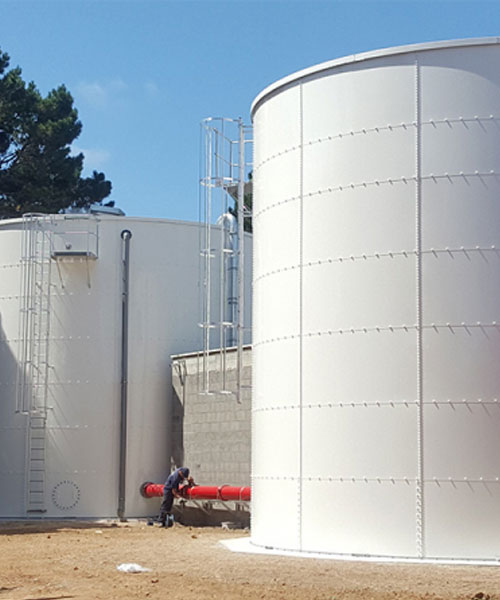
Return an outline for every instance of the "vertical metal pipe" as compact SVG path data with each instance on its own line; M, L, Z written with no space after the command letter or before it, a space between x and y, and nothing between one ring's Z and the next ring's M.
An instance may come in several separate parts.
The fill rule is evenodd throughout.
M218 219L216 223L220 228L222 234L220 245L220 273L219 282L220 342L220 370L222 378L222 390L226 389L226 372L227 346L234 346L234 327L236 322L234 312L234 274L237 269L234 256L235 250L235 237L237 229L237 221L234 215L229 212L225 212Z
M237 400L241 403L242 375L243 349L244 325L244 217L244 192L245 148L245 132L242 119L240 117L239 122L239 166L238 189L238 301L237 354Z
M120 414L120 439L119 462L119 493L117 514L120 519L124 520L125 508L126 466L127 442L127 423L128 401L128 324L129 302L129 274L130 252L130 240L133 234L128 230L121 231L121 237L123 241L122 248L122 336L121 359L121 391Z
M237 298L235 298L235 293L237 270L236 254L237 244L236 235L237 237L237 221L233 214L227 212L226 216L229 224L228 233L228 248L230 251L228 261L228 280L227 303L228 310L227 321L232 324L228 328L229 333L228 346L234 346L236 342L235 328L236 322L236 309Z

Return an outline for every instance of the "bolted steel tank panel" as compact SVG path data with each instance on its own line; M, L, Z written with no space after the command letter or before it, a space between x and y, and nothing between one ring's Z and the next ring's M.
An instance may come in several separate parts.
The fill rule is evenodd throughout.
M252 480L252 542L258 546L336 554L445 559L496 560L500 553L500 436L500 369L500 116L500 39L488 38L424 44L373 52L324 63L285 78L263 91L253 103L254 135L254 426Z
M48 347L48 369L46 377L41 383L47 391L46 410L37 412L46 419L44 425L32 415L15 412L20 362L24 361L22 328L23 226L22 220L0 221L0 490L0 518L19 518L28 516L104 518L117 516L119 476L121 364L122 338L123 249L122 230L131 231L128 336L128 410L124 516L146 516L151 514L151 504L137 492L144 480L163 480L170 469L169 438L170 354L200 349L199 306L199 224L173 221L107 216L90 219L98 228L98 244L92 236L80 248L76 234L68 233L68 229L84 230L85 217L48 216L53 258L46 257L46 266L50 263L50 293L45 289L51 305L36 305L37 313L50 312L50 327L40 320L35 327L44 327L44 332L35 336L38 347ZM46 360L46 355L33 348L39 369ZM214 235L214 248L220 237L218 233ZM84 255L90 246L92 257ZM25 384L34 391L33 381Z

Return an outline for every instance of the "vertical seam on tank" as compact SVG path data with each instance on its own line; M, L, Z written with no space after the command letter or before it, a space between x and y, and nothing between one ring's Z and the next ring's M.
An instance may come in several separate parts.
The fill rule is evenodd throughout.
M303 485L303 215L304 167L304 160L303 112L303 84L301 83L299 87L299 96L300 110L299 108L300 128L300 190L299 227L300 251L299 262L300 266L299 275L299 330L300 334L299 339L299 500L299 517L298 521L299 525L299 549L302 550L302 507Z
M416 294L417 326L417 468L416 491L416 537L417 553L420 558L425 557L424 484L424 459L423 436L423 336L422 325L423 321L422 292L422 198L421 175L422 148L421 131L421 75L419 62L417 57L415 63L415 110L416 132L416 257Z

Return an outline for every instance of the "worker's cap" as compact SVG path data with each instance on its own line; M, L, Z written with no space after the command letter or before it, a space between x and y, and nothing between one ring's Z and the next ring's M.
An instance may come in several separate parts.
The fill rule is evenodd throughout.
M190 474L189 468L185 467L181 467L183 468L180 468L180 472L184 475L183 476L187 478L189 476L189 472Z

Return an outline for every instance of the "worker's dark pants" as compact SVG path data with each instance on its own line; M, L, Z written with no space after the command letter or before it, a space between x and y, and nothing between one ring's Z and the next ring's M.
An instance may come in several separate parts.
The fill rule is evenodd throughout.
M170 514L172 507L174 499L172 489L164 488L163 500L160 509L160 514L159 518L162 523L165 523L167 514Z

